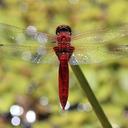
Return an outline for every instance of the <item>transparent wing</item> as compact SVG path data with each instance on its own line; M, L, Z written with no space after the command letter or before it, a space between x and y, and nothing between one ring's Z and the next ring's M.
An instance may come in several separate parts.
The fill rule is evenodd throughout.
M71 56L70 63L71 64L75 65L80 64L84 64L99 63L110 60L115 59L122 57L128 57L128 25L122 25L124 26L119 26L115 28L111 29L98 29L84 33L77 35L72 37L73 42L72 43L73 46L75 46L75 50L73 55Z
M72 37L73 42L74 40L73 45L75 44L76 46L77 44L80 45L90 42L88 43L104 43L110 41L114 39L121 38L127 36L128 36L128 24L122 24L124 25L119 25L112 28L96 28L93 30L89 30L85 32L75 35L72 36Z
M38 32L35 27L31 26L30 26L25 29L23 29L13 26L1 23L0 24L0 56L4 56L12 58L20 58L20 57L25 60L31 61L37 63L54 63L56 59L56 55L55 57L53 50L53 47L55 44L54 36L46 33Z
M110 60L118 59L122 57L128 57L128 46L127 44L122 45L108 44L109 45L101 44L97 45L89 44L87 45L85 46L87 47L82 47L76 48L76 49L71 57L69 62L71 65L86 64L100 63L103 62Z
M5 44L0 43L0 58L6 58L11 60L20 59L34 63L50 64L54 64L58 63L56 55L55 55L53 50L51 46L51 49L50 47L46 47L46 48L36 45L38 46L34 45L36 46L32 45L33 46L16 45L10 44L12 45Z

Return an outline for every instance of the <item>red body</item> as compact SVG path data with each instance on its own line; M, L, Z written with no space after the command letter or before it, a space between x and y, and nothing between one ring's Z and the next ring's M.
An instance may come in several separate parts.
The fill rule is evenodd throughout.
M71 41L71 36L69 32L61 32L57 34L56 39L57 46L53 48L57 56L60 63L59 66L59 77L58 75L59 79L59 96L60 102L62 106L63 110L64 109L67 102L68 97L69 83L69 75L68 62L74 50L74 49L73 45L72 47L70 43Z

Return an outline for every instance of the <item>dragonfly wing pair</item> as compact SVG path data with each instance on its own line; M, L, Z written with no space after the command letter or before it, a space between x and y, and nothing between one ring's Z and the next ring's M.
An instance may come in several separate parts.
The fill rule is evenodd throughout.
M55 63L58 61L55 62L55 55L52 53L54 52L52 47L56 44L55 43L54 36L52 35L40 32L37 31L35 27L31 26L27 27L27 29L23 29L13 26L1 23L0 24L0 50L1 56L0 54L1 58L2 56L7 58L16 59L22 58L23 60L30 61L34 63L45 63L43 64L52 63L50 62Z
M76 65L79 64L88 64L99 63L110 60L118 59L121 57L128 57L128 26L126 23L125 25L121 25L114 28L101 28L93 30L90 30L86 32L79 34L76 35L72 37L72 45L75 46L75 50L70 60L70 64Z

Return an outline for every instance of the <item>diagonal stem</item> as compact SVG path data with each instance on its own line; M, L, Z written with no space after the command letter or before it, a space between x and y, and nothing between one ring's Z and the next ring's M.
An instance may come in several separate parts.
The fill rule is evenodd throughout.
M80 84L81 87L85 93L89 101L92 106L92 107L96 114L99 120L103 127L104 128L112 128L112 127L109 121L108 120L108 119L105 114L103 110L95 96L91 88L90 87L90 86L83 73L78 65L72 66L71 64L71 67Z

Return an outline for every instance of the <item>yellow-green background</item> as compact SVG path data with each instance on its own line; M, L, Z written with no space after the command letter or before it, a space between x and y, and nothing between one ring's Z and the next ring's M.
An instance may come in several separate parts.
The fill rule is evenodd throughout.
M0 60L0 114L8 112L11 105L17 103L25 102L25 107L28 109L34 109L41 113L52 113L48 119L39 121L37 120L33 125L32 123L33 128L96 128L100 128L101 126L93 110L89 108L89 111L78 111L77 109L71 110L73 111L62 112L59 104L58 93L58 85L57 76L58 66L51 65L33 64L28 63L24 62L19 59L13 60L9 60L6 58L2 59L4 60ZM108 26L125 22L128 23L128 0L0 0L0 22L5 23L23 28L29 25L35 25L40 30L53 34L55 33L55 29L58 25L63 24L67 24L71 26L75 32L82 32L94 25L98 25L99 26L104 24ZM127 60L118 61L104 63L95 65L87 65L81 66L83 71L103 108L109 120L114 128L128 128L128 64ZM78 103L88 104L88 100L80 87L72 71L70 69L70 90L69 101L71 105ZM48 97L49 102L48 106L41 106L36 102L43 96ZM11 123L4 122L1 118L0 120L0 128L12 128ZM28 105L30 101L31 107Z

